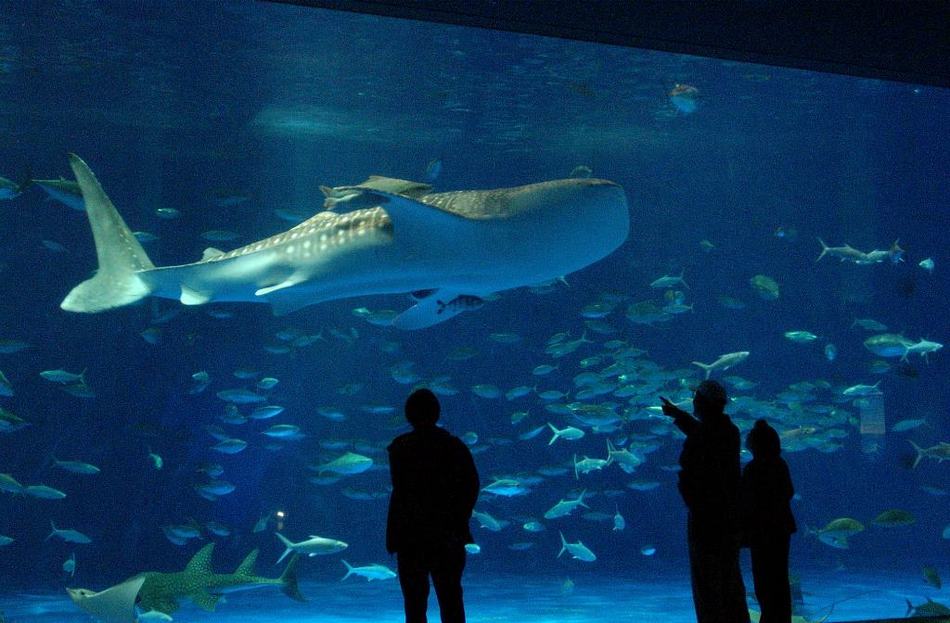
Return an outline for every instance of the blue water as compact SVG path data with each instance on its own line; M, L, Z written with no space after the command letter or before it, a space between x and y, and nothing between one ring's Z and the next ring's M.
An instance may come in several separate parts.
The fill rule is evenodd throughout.
M604 614L690 620L684 513L673 473L681 441L649 410L662 394L680 399L703 377L692 361L709 362L725 352L750 351L749 359L714 378L739 376L755 385L743 390L727 380L735 420L743 431L765 416L780 430L798 496L792 506L801 529L792 542L792 563L813 613L842 598L833 618L903 615L907 600L950 602L946 591L923 582L924 565L949 579L948 463L925 458L914 468L911 441L924 448L950 441L947 351L881 360L862 345L874 332L852 325L870 317L912 340L948 341L947 301L950 93L941 89L502 33L248 2L201 3L17 2L0 15L0 175L10 179L71 177L65 154L75 152L88 163L131 228L158 237L144 246L156 266L194 262L208 245L227 250L288 229L287 212L308 217L323 206L319 185L345 186L373 174L420 180L432 159L442 159L437 191L501 187L566 177L580 164L626 188L632 225L628 241L606 258L543 288L519 288L431 329L406 333L364 322L353 309L403 310L412 303L405 295L331 301L279 318L261 304L219 304L194 308L160 300L94 315L67 313L58 304L97 264L86 218L34 188L0 204L0 338L30 345L19 352L0 352L0 369L14 390L0 405L31 424L0 436L0 473L65 491L61 501L0 493L0 533L15 540L0 548L0 607L11 620L82 620L62 589L77 585L100 590L142 570L180 570L201 545L170 543L161 527L199 523L202 543L215 540L215 569L233 569L250 549L261 548L260 574L277 575L276 512L285 513L283 533L297 541L312 533L345 541L348 562L395 566L383 543L388 480L384 447L403 427L401 404L416 381L440 386L445 426L470 441L483 481L514 476L532 483L528 496L480 500L478 510L510 523L497 533L473 525L482 553L471 557L465 582L473 619L584 620ZM213 616L218 620L399 619L398 584L336 583L340 555L304 560L300 571L310 606L300 606L271 591L234 595ZM524 442L518 436L549 421L560 427L577 422L549 410L537 393L557 389L577 401L576 374L603 371L618 358L613 339L640 350L630 380L640 397L604 395L582 400L627 414L619 429L548 445L549 432ZM279 379L267 400L286 409L274 419L226 425L217 391L252 386L262 376ZM613 466L574 478L572 456L602 458L607 438L642 449L645 462L630 475ZM905 261L862 265L819 257L819 237L831 245L885 250L898 238ZM309 468L349 451L374 458L373 470L315 485ZM862 431L862 408L843 388L879 383L886 434ZM520 528L558 502L583 491L591 513L552 521L538 534ZM692 310L651 325L630 321L628 307L643 300L664 306L679 295ZM835 550L807 533L839 517L855 517L866 529ZM196 494L207 462L219 463L236 490L212 502ZM72 396L39 374L56 368L82 373L95 397ZM598 554L592 564L557 557L560 530ZM249 442L238 455L215 453L209 425ZM678 82L697 87L696 111L685 113L667 96ZM544 351L557 333L590 340L561 358ZM259 434L274 423L299 425L304 439L281 442ZM881 528L871 520L888 508L910 512L912 525ZM51 521L90 536L91 545L48 539ZM52 466L53 458L94 463L102 472L81 476ZM778 282L779 298L766 301L749 284L760 273ZM686 287L650 288L654 279L683 272ZM598 301L611 304L595 323L581 312ZM234 231L235 240L210 242L200 236L210 230ZM818 340L796 344L782 334L810 330ZM484 399L471 388L494 384L503 395ZM211 620L188 605L175 620ZM534 391L509 402L503 393L522 384ZM206 390L191 394L199 370L211 376ZM211 535L208 520L228 526L230 537ZM617 511L625 517L625 531L611 530ZM76 552L75 578L61 567ZM545 377L531 372L543 363L557 368ZM158 208L175 208L178 219L160 218Z

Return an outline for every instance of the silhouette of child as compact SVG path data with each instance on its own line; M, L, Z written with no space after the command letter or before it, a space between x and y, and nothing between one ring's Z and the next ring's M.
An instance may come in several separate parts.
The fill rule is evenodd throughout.
M791 534L796 531L796 524L790 508L790 501L794 492L787 464L781 457L781 445L778 433L765 420L759 419L746 437L746 446L754 457L743 469L741 484L742 521L744 544L750 546L755 595L761 609L760 623L790 623L792 613L788 566Z

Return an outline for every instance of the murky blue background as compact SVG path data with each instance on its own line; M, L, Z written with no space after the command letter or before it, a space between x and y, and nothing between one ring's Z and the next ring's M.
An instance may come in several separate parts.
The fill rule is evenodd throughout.
M485 493L478 509L511 523L501 531L474 530L483 552L468 559L472 578L500 571L533 578L641 578L686 571L685 519L673 472L681 442L637 404L620 430L547 446L549 432L524 442L517 435L547 422L568 424L534 394L508 402L503 393L519 384L574 393L573 376L610 365L608 340L623 340L672 377L658 392L684 398L701 372L690 361L710 362L724 352L751 351L748 360L717 378L736 374L758 385L740 394L774 407L793 382L826 382L811 402L844 414L833 427L804 412L773 423L791 439L786 455L799 496L792 505L801 529L792 542L793 572L818 574L899 570L920 592L905 595L915 603L947 593L925 584L920 569L929 564L948 577L948 466L925 458L912 470L913 447L950 441L947 351L872 372L875 357L861 343L873 333L851 325L856 318L872 318L911 338L946 342L949 98L947 90L567 41L257 3L106 3L79 1L10 3L0 18L0 175L12 179L70 177L66 152L84 157L130 226L158 237L145 247L157 266L195 261L207 245L231 249L290 227L274 210L309 216L323 205L319 185L353 184L372 174L421 180L431 159L442 159L436 190L491 188L565 177L579 164L625 187L630 205L631 236L614 254L546 289L510 291L476 311L424 331L403 333L365 323L352 309L405 309L409 297L373 297L324 303L282 318L252 304L186 308L165 300L91 316L60 311L61 298L96 267L86 217L32 189L0 205L0 340L20 340L31 348L0 355L0 368L15 389L0 405L31 425L0 436L0 470L25 484L47 484L68 493L55 501L0 493L0 533L16 540L0 549L1 590L56 591L66 584L102 588L143 569L179 570L199 546L170 544L160 527L215 520L231 528L231 537L216 537L215 563L230 570L254 546L263 549L259 571L269 576L282 549L271 532L251 532L261 516L284 510L284 533L297 541L313 533L349 542L348 562L393 564L382 546L388 481L383 448L402 428L401 405L411 386L394 381L390 369L410 363L422 382L443 376L458 393L443 396L444 425L457 434L477 433L473 451L486 486L496 476L538 477L540 467L570 467L573 454L604 458L606 436L619 443L646 439L656 447L633 475L611 466L575 480L572 472L541 477L528 496L494 499ZM230 426L217 421L225 405L214 392L255 384L232 376L240 368L279 379L268 400L287 409L273 420ZM624 317L630 303L666 300L650 282L683 271L691 311L650 327ZM840 396L843 387L881 382L888 434L862 441L859 408ZM571 516L535 535L519 526L586 488L590 510L627 519L624 532L613 531L611 518ZM870 252L900 240L907 261L861 266L819 256L818 238ZM309 468L349 450L374 457L375 468L332 484L313 485ZM866 525L847 550L835 549L804 533L845 515ZM236 490L212 503L196 494L199 465L219 462ZM78 399L38 375L53 368L82 372L96 396ZM302 577L329 582L344 572L337 556L304 560ZM594 564L558 558L559 530L598 553ZM592 340L561 359L544 353L547 340L560 331ZM260 431L275 423L299 425L306 438L270 448ZM250 442L239 455L214 453L209 424ZM697 111L684 115L667 97L677 82L699 91ZM896 508L914 514L914 525L887 529L870 524L881 511ZM75 545L47 538L51 522L87 533L93 544ZM95 463L102 473L86 477L51 467L52 457ZM762 300L748 283L755 274L769 275L781 287L778 300ZM580 312L606 295L617 307L592 328ZM212 377L207 391L191 396L192 374L203 369ZM820 340L799 345L782 336L789 330L811 330ZM209 242L200 236L209 229L234 231L234 242ZM471 387L495 384L503 396L483 399ZM900 433L889 428L905 418L927 422ZM61 564L75 551L76 578L66 577ZM318 415L331 406L346 415L342 422ZM547 377L531 374L541 363L559 366ZM745 431L756 416L746 411L735 419ZM581 359L602 355L603 364L583 369ZM175 208L181 217L162 220L158 208ZM833 362L822 353L827 342L839 349ZM491 337L495 332L518 335L512 344ZM743 302L741 310L723 306L722 296ZM510 421L516 410L531 414L516 426ZM917 265L928 256L936 264L932 273ZM163 469L155 470L149 452L162 456Z

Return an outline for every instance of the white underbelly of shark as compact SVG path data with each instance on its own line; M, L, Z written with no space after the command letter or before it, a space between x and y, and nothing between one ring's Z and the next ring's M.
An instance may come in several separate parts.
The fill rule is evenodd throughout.
M73 288L61 305L64 310L91 313L127 305L148 296L176 299L191 305L215 302L256 302L272 304L275 313L285 313L324 301L369 295L426 291L431 293L394 320L394 326L410 329L430 326L453 316L466 307L448 305L454 300L476 300L490 293L543 282L574 272L608 255L625 241L629 227L629 213L623 188L609 181L593 179L556 180L512 188L425 194L418 199L355 185L353 192L367 194L378 206L345 212L324 211L289 230L229 252L208 249L198 263L155 268L85 163L73 154L69 159L83 194L96 245L99 267L96 275Z

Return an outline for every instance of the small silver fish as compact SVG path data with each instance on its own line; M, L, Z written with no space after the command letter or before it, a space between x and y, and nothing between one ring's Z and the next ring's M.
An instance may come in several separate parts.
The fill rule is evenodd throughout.
M62 567L65 573L69 573L72 578L75 575L76 561L75 553L72 553L70 557L63 563Z
M428 162L426 168L424 175L424 180L429 183L435 182L441 173L443 167L442 158L434 158Z
M74 382L85 383L84 375L86 370L78 374L59 369L54 370L47 370L40 373L41 377L49 381L63 384L76 383Z
M834 361L837 356L837 348L834 343L829 343L824 347L824 352L826 359L830 362Z
M12 397L14 394L13 387L11 383L3 373L4 372L0 371L0 396Z

